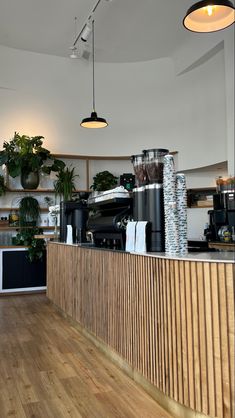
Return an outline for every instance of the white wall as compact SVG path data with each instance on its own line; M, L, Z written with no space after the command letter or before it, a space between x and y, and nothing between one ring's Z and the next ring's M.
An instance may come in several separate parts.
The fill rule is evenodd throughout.
M165 147L179 152L177 159L177 170L183 170L206 166L228 160L228 174L234 174L234 50L233 29L214 34L190 36L188 42L170 58L138 63L118 64L96 63L96 104L98 114L108 119L109 127L103 130L85 130L80 127L80 120L90 114L92 101L92 76L90 63L80 60L74 60L16 50L0 46L0 86L10 89L0 89L0 148L4 140L11 139L15 131L30 135L45 135L44 145L54 153L100 155L130 155L151 147ZM199 239L202 235L204 225L208 218L207 209L190 209L188 214L189 218L189 237ZM209 187L207 174L195 177L188 173L188 187ZM119 171L115 165L103 168L115 172L130 171L125 167ZM97 167L92 167L94 173Z
M79 124L82 118L90 115L92 102L91 91L91 65L81 60L72 60L0 47L0 86L12 88L12 90L0 89L1 122L0 127L0 143L11 138L15 130L30 135L41 134L45 136L45 146L53 152L60 153L99 155L128 155L141 152L143 148L164 147L178 151L178 169L185 169L213 164L227 159L227 141L224 51L220 51L203 64L180 76L175 74L174 62L169 58L146 62L126 64L96 64L96 101L98 114L107 118L110 125L106 129L97 131L82 129Z

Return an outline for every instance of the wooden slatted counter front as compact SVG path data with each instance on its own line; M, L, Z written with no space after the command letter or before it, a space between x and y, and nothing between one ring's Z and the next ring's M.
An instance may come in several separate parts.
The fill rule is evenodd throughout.
M48 247L47 278L47 294L50 300L75 321L84 332L149 392L161 404L176 417L197 417L206 416L222 418L233 418L234 404L234 261L215 260L175 259L158 256L139 255L122 252L94 249L49 242Z

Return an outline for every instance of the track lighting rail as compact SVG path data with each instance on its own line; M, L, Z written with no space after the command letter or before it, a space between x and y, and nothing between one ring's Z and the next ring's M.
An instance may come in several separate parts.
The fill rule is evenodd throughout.
M73 44L73 46L74 48L81 37L82 34L90 21L91 21L92 17L101 1L102 0L98 0L94 6L86 21L86 22L83 26L81 30L77 36Z

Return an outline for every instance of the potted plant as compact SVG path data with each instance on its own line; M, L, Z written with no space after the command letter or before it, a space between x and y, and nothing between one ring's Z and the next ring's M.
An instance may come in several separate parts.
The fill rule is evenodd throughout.
M39 182L39 175L40 171L49 174L53 171L57 172L57 171L65 166L64 162L55 158L51 155L50 151L43 147L43 136L38 136L30 137L26 135L19 135L19 133L15 132L13 139L8 142L4 142L2 151L0 151L0 165L5 164L8 170L8 174L13 178L21 175L21 183L23 188L30 189L37 189ZM47 163L51 161L51 165Z
M37 227L32 227L34 228L22 229L20 230L15 237L12 238L12 244L15 245L27 246L28 248L28 258L30 262L36 262L40 260L41 261L43 260L43 256L45 253L46 246L45 241L44 239L39 239L35 238L35 235L39 235L43 234L43 230L42 229Z
M0 196L4 195L5 194L7 189L5 185L5 181L4 176L0 174Z
M89 187L95 191L105 191L111 189L115 186L117 185L117 180L118 178L108 171L104 171L97 173L93 178L93 184Z
M34 197L30 196L26 196L19 200L19 214L20 226L36 226L40 217L40 207L38 201Z
M61 200L67 201L72 200L72 195L74 194L72 193L76 191L75 182L75 178L79 176L74 172L75 168L64 167L60 169L59 169L57 174L56 175L57 179L54 183L54 187L56 195L57 196L58 195L59 196Z

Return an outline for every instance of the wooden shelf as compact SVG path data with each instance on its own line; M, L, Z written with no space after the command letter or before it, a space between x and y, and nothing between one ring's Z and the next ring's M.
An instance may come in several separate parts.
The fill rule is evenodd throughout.
M213 248L218 250L235 251L235 242L228 243L224 242L208 242L208 246L209 248Z
M21 229L26 229L39 228L45 230L54 230L54 226L46 226L41 225L34 227L30 226L26 227L28 226L21 226L23 227L17 226L0 226L0 230L5 231L11 231Z
M18 211L19 209L19 207L0 207L0 211L2 212L5 211L3 212ZM49 214L49 209L47 208L42 208L44 207L40 208L40 211L43 212L48 212Z
M83 155L77 155L71 154L73 155L67 154L54 154L52 155L56 158L74 159L87 160L89 161L94 160L114 160L112 161L119 160L131 160L131 156L130 155L126 156L101 156ZM169 153L172 155L174 155L178 153L178 151L173 151Z
M210 200L207 200L207 196L213 196L216 192L216 188L214 187L207 187L203 188L195 188L187 189L187 200L188 208L212 208L213 206L213 200L209 199ZM201 202L198 205L197 202Z
M9 188L8 187L7 192L22 193L42 193L40 194L47 193L55 193L55 190L53 189L13 189ZM73 192L73 193L86 192L91 192L91 190L85 189L78 189Z

